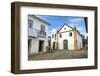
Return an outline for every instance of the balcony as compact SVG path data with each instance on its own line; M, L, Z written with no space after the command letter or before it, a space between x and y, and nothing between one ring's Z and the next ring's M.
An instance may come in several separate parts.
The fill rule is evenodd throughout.
M46 37L46 32L44 31L38 30L33 28L29 28L28 31L28 36L31 37L35 37L33 38L40 37Z
M29 28L28 31L28 36L31 37L37 37L37 30L33 28Z
M44 31L38 30L38 33L37 33L39 37L46 37L46 32Z

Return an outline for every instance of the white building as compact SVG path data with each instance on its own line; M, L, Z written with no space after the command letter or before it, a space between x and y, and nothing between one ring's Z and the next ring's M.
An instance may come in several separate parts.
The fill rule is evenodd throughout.
M48 47L48 34L47 36L48 32L48 25L50 25L50 24L43 20L38 17L37 17L33 15L28 15L28 53L31 54L41 52L45 52L46 50L47 45Z
M62 50L63 49L74 50L83 48L82 40L82 36L79 31L75 28L73 28L66 24L64 24L60 29L52 33L51 40L51 49L57 49Z

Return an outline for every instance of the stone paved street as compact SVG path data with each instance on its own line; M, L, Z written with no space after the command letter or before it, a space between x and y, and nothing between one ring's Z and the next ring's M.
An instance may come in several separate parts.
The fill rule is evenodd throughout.
M87 58L87 54L88 54L86 49L81 49L83 50L72 50L74 51L70 50L58 50L60 51L56 50L53 50L53 52L49 52L43 53L34 54L28 57L29 60L48 60L61 59L76 59L83 58Z

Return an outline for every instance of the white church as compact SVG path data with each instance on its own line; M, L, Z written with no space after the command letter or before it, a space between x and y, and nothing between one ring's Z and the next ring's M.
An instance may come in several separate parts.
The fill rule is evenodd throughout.
M82 36L78 30L74 27L74 28L66 24L64 24L60 29L53 32L52 31L51 42L51 49L55 49L64 50L62 49L71 50L75 50L83 48L82 40Z

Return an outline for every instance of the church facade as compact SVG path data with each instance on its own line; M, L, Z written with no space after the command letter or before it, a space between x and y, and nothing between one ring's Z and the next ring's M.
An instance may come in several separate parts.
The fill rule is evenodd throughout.
M83 48L82 40L82 36L78 30L74 27L74 28L66 24L64 24L60 29L54 32L52 32L51 41L51 49L55 49L62 50L64 49L69 50L75 50Z

